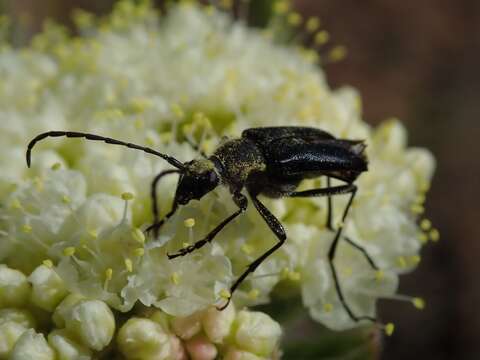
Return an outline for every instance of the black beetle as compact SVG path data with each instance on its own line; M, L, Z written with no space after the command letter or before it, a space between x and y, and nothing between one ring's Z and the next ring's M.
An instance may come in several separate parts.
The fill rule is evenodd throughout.
M328 133L314 127L276 127L252 128L245 130L240 138L228 140L221 145L208 157L202 153L203 158L182 163L174 158L156 151L150 148L88 133L61 131L52 131L40 134L29 143L26 155L28 167L31 160L31 150L38 141L48 137L84 138L124 146L158 156L164 159L176 168L164 171L157 175L152 182L152 198L154 222L146 231L153 230L157 232L164 222L174 214L180 205L184 205L193 199L198 200L221 184L229 187L233 200L239 209L221 222L202 239L167 256L171 259L188 254L210 242L230 222L247 209L248 201L242 190L246 190L255 207L278 239L276 244L248 266L230 288L230 297L245 278L286 241L286 234L282 224L258 199L258 194L273 198L286 197L317 197L326 196L328 200L327 227L333 231L332 220L332 195L351 194L342 216L342 222L337 229L328 253L328 260L339 299L351 319L355 321L368 320L375 322L376 318L355 315L348 305L341 289L334 263L335 254L343 225L356 193L357 187L354 182L360 174L368 170L368 162L364 151L366 146L363 141L339 139ZM180 174L172 208L163 220L159 220L156 196L156 186L161 177L173 173ZM303 179L327 177L327 186L322 188L300 191L295 190ZM345 237L344 239L358 250L362 252L373 269L378 269L364 248ZM330 186L330 178L341 180L345 185ZM228 305L229 299L222 309Z

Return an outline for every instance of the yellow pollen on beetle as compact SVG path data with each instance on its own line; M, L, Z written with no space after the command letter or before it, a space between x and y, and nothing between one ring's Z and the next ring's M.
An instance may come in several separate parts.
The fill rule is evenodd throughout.
M129 192L124 192L123 194L122 192L121 198L125 201L129 201L134 199L134 194L133 194Z
M312 33L318 30L319 26L320 26L320 22L319 18L315 17L310 17L307 21L306 25L306 29L310 32Z
M145 243L145 236L143 232L138 228L134 228L131 233L132 236L138 243L143 244Z
M390 323L386 324L386 325L384 329L385 333L387 336L391 336L394 333L395 327L393 323Z
M192 228L195 224L195 219L193 218L188 218L184 220L184 226L188 228Z
M61 168L61 164L58 162L54 163L51 167L51 170L55 171L60 169Z
M256 300L258 298L259 294L259 290L257 289L251 289L248 293L247 295L250 300Z
M227 300L231 298L231 294L229 290L225 289L222 289L219 294L221 298Z
M170 281L175 285L178 285L180 281L180 276L177 272L173 272L170 277Z
M64 255L69 257L74 255L76 250L75 247L66 247L63 251L63 253Z
M440 237L440 234L438 230L436 229L432 229L431 231L430 229L429 235L430 239L434 242L435 242L439 241Z
M53 264L52 260L48 259L45 260L41 263L48 268L53 268Z
M323 304L323 309L325 313L329 313L333 311L333 305L330 303L327 303Z
M131 259L130 258L126 258L124 262L126 270L128 271L126 272L132 272L133 270L133 264Z
M329 33L325 30L323 30L315 34L314 41L317 46L320 46L325 44L329 41L330 37Z
M107 268L105 271L105 278L108 282L109 281L112 279L113 273L113 269L111 268Z
M140 257L144 256L145 252L144 248L138 248L134 250L134 254L136 257Z
M32 232L33 229L32 228L29 224L24 224L22 227L22 232L27 234Z
M252 254L253 250L253 246L252 246L248 244L243 244L241 247L242 252L243 252L248 255Z
M416 297L412 299L412 302L416 309L423 310L425 307L425 303L424 299L417 297Z

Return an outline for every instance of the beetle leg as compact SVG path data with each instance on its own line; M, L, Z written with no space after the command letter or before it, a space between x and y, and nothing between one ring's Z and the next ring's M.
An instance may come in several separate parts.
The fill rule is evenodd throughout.
M368 321L376 322L375 318L368 316L356 316L350 308L346 301L339 283L338 277L334 262L336 251L343 228L343 224L347 216L356 194L357 188L355 184L350 184L346 185L343 185L317 189L308 190L299 192L293 192L287 196L294 197L330 196L350 193L351 195L342 216L342 221L337 230L333 241L330 246L328 254L328 261L334 282L334 285L340 301L346 312L353 321L370 320ZM374 269L378 269L378 268L368 254L364 248L345 237L348 243L349 243L364 254L368 262Z
M333 208L332 197L333 196L329 195L327 197L327 218L326 225L329 230L334 231L332 223L333 213ZM331 188L331 178L327 176L327 188Z
M343 185L339 186L336 186L324 188L308 190L286 194L286 196L291 197L317 197L326 196L330 199L335 195L351 193L351 189L353 185ZM370 265L374 270L378 270L378 267L370 256L365 248L351 240L351 239L345 236L343 237L349 244L362 253ZM328 202L329 208L328 213L331 215L327 217L327 228L332 231L336 231L331 223L332 219L331 218L332 210L331 206L331 202ZM329 179L327 184L330 183Z
M283 226L280 222L265 206L265 205L258 200L255 194L250 193L250 196L255 207L270 228L279 240L276 244L253 262L249 265L247 269L239 276L230 289L230 296L227 301L228 302L217 309L221 310L225 309L228 305L234 292L243 281L250 273L254 272L259 265L270 255L283 245L287 237Z
M153 224L148 227L145 231L146 232L153 230L156 238L158 236L158 232L161 227L164 223L167 220L174 214L178 207L177 202L176 204L175 198L173 204L171 211L163 219L159 221L159 214L157 198L157 186L159 181L163 176L174 173L180 173L176 170L165 170L156 175L154 179L151 184L151 191L152 211L154 219Z
M248 201L246 197L240 193L235 193L233 196L233 200L240 209L225 219L218 225L204 238L187 247L181 249L175 253L171 254L167 254L168 258L171 259L182 256L184 256L202 247L207 243L211 242L218 233L229 223L239 215L245 211L248 205Z

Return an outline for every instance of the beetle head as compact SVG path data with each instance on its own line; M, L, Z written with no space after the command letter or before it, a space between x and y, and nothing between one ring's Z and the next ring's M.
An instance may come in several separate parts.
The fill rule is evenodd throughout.
M198 200L211 191L219 184L219 177L212 162L207 159L202 159L200 160L193 160L184 164L184 171L180 178L177 190L176 197L177 202L181 205L185 205L192 199Z

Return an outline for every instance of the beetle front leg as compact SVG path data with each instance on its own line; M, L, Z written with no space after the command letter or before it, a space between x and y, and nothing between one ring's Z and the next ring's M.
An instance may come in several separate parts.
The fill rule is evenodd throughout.
M176 195L173 201L172 209L166 215L162 220L159 220L159 212L157 198L157 187L158 183L163 176L175 173L180 173L180 171L171 169L173 170L167 170L163 171L156 175L154 179L151 184L151 191L152 211L154 218L153 224L148 227L145 231L147 233L153 230L155 237L157 237L159 230L164 223L177 211L178 205L176 199ZM178 183L177 186L178 189Z
M238 287L250 273L254 272L261 263L269 256L279 248L283 245L287 237L283 226L280 222L265 206L265 205L258 200L255 194L250 193L250 196L254 205L259 213L277 238L278 242L271 248L249 265L247 269L239 276L230 289L230 296L225 304L218 308L218 310L222 310L226 308L230 302L232 296L235 291Z
M187 247L183 248L172 254L167 254L168 258L171 259L182 256L184 256L202 247L206 244L212 241L217 234L229 223L239 215L245 211L248 205L248 201L246 197L240 193L236 193L232 196L235 203L240 209L225 219L218 225L204 238Z

